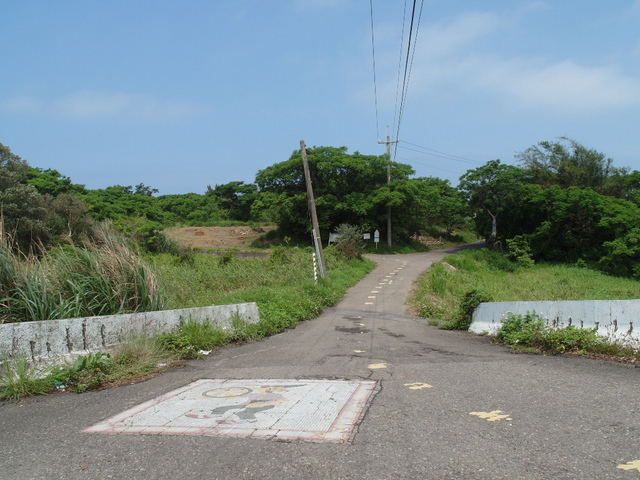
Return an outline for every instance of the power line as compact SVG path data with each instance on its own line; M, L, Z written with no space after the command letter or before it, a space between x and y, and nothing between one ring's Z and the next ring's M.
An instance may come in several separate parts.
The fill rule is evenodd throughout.
M408 87L414 58L417 39L424 1L422 0L417 20L416 19L416 10L417 0L414 0L413 3L407 43L407 50L404 69L404 75L403 84L398 117L396 128L396 139L399 139L400 128L406 102L406 98L408 91ZM416 23L415 36L414 33L414 23ZM395 149L397 152L397 143Z
M373 78L374 88L375 118L376 116L376 138L379 138L379 132L378 103L377 87L376 72L376 62L374 34L374 27L373 4L373 0L370 0L370 11L371 33L372 55Z
M465 172L457 171L441 167L442 166L435 165L431 163L426 163L418 161L414 159L410 159L399 156L394 160L399 161L403 161L407 164L412 166L415 165L419 165L438 170L454 174L459 176Z
M405 33L405 29L407 5L407 0L405 0L404 5L402 17L402 26L400 38L400 42L398 58L398 65L396 81L396 88L394 112L393 126L397 125L398 121L399 111L399 103L402 103L399 101L400 87L400 82L402 67L402 63L404 44Z
M484 164L481 162L458 156L432 149L405 141L401 141L401 142L421 149L423 150L418 150L406 147L400 145L400 148L417 152L422 154L445 159L478 165Z

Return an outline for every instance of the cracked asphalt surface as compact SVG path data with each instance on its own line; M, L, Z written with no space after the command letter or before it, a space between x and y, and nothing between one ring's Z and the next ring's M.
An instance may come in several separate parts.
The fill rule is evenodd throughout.
M297 328L256 343L222 349L209 357L136 385L83 394L61 394L0 403L0 479L170 479L174 478L257 479L625 479L640 478L640 471L631 463L640 460L640 369L617 363L579 358L517 355L491 343L491 339L466 332L443 331L408 313L404 301L416 276L454 249L418 254L373 257L379 266L349 291L340 302L316 319L300 323ZM379 384L350 442L335 444L265 439L172 435L94 434L81 431L101 421L199 379L373 379Z

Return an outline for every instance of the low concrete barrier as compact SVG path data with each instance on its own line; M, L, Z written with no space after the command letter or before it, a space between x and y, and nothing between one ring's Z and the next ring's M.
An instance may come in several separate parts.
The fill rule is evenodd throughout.
M607 339L640 348L640 300L594 300L590 301L542 301L481 303L474 312L469 330L475 333L486 333L493 336L500 327L502 322L510 313L522 315L529 313L534 313L545 320L548 326L552 328L562 328L571 325L582 328L597 328L597 334Z
M33 362L54 360L59 357L76 355L88 352L104 350L121 343L128 335L143 332L153 334L170 330L178 326L180 322L191 319L211 322L224 329L231 329L233 320L236 317L247 323L256 323L260 320L256 303L238 304L127 314L68 319L0 324L0 359L25 356Z

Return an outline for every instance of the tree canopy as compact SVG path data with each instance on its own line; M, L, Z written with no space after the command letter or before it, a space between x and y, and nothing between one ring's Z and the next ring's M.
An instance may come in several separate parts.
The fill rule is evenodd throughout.
M476 232L509 250L513 256L525 254L534 260L585 264L617 275L640 276L640 268L636 265L640 257L640 208L632 200L637 199L640 173L614 167L611 159L572 140L563 139L559 142L542 142L518 154L522 167L505 165L496 159L461 176L459 187L474 209ZM491 225L496 225L499 218L499 226L492 230Z
M397 240L403 240L422 231L427 223L437 217L434 198L442 194L457 197L455 190L431 179L411 179L414 172L411 166L396 162L390 162L385 155L377 156L363 155L358 152L349 155L346 147L307 147L307 155L320 229L324 236L342 224L354 225L365 231L386 231L387 208L392 207L392 232ZM253 211L278 223L282 232L293 236L302 237L310 231L308 200L303 168L301 150L293 151L289 159L261 170L255 177L259 191L253 206ZM390 167L391 182L387 183L387 167ZM453 201L449 207L454 208Z

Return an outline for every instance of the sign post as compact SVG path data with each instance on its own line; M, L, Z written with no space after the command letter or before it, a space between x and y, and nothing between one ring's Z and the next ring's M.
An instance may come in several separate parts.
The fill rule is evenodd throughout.
M378 244L380 240L380 232L377 230L375 230L374 235L374 241L376 246L376 250L378 248Z

